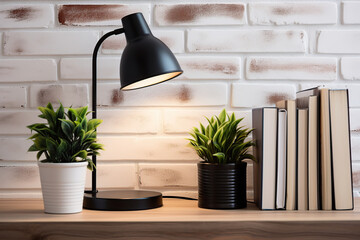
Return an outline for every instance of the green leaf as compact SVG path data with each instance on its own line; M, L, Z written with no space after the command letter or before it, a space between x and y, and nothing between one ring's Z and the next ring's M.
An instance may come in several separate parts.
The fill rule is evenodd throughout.
M65 119L65 117L64 108L62 104L60 102L60 106L57 110L56 113L57 119Z
M34 143L37 148L37 149L42 150L46 150L47 146L46 145L46 138L42 136L39 136L33 140Z
M56 158L57 154L57 152L58 144L54 141L50 139L46 139L46 147L51 157L52 156L54 158Z
M60 119L61 121L61 128L68 139L72 139L73 137L73 132L74 126L73 122L72 122L69 120Z
M82 125L78 122L76 120L75 125L76 125L74 129L74 132L75 136L79 136L81 132L81 130L84 130L85 132L85 129L82 129Z
M82 150L78 152L71 157L75 158L78 157L82 159L86 159L88 154L86 150Z
M87 119L88 118L84 117L81 122L81 128L85 130L86 132L87 130Z
M57 120L55 112L51 109L42 107L38 107L39 110L41 111L45 118L47 120L50 127L50 128L54 128L54 127L56 124L56 118Z
M90 119L88 122L87 129L88 131L93 130L95 130L102 122L102 120L98 119Z
M103 150L103 145L99 143L93 143L90 145L90 149L95 150L101 150L99 149Z
M71 108L69 108L67 114L69 119L74 122L74 120L75 122L78 116L77 112L73 109Z
M54 111L54 109L51 103L49 102L46 107L47 108L52 111Z
M36 144L34 144L30 146L28 150L29 152L34 151L38 151L39 150L36 146Z
M225 163L225 154L221 152L219 152L212 155L214 156L218 159L219 163Z
M61 155L67 151L67 142L65 141L66 140L60 139L60 143L57 149L57 155L61 156L59 155Z
M77 115L81 120L85 118L86 116L87 110L88 112L88 107L86 106L84 107L83 107L75 109L75 110L77 113Z

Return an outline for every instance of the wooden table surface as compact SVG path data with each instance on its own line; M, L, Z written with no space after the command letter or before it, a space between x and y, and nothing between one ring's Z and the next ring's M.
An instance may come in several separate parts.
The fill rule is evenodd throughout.
M116 239L255 239L360 239L360 199L356 200L355 211L260 211L251 203L247 209L237 210L217 210L201 209L197 207L197 201L170 199L164 199L164 206L156 209L139 211L121 211L117 212L84 210L77 214L47 214L43 212L42 200L11 200L0 200L0 239Z

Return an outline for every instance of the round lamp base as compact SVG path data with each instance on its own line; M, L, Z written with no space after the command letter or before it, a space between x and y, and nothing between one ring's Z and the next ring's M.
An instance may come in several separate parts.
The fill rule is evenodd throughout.
M85 193L84 196L83 206L85 209L98 210L117 211L121 211L142 210L156 208L163 206L162 199L162 194L159 192L139 190L120 190L116 191L102 191L95 194L89 193Z

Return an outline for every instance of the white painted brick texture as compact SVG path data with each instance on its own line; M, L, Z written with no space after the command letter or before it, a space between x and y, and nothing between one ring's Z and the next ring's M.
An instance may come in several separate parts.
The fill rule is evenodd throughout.
M92 51L98 39L98 32L94 31L33 31L29 32L6 32L4 36L4 55L55 55L92 54Z
M58 21L60 25L75 26L119 26L121 23L121 18L129 14L136 12L142 12L146 20L149 21L150 17L150 4L128 4L124 5L116 4L69 4L65 5L58 5L57 11L58 13Z
M156 5L154 11L156 24L161 26L192 25L241 25L245 23L244 4L232 3L225 4L217 3L209 3L205 4L176 4L160 5Z
M181 76L169 82L143 89L124 92L120 91L119 64L126 42L124 34L110 37L101 46L98 56L98 117L104 121L98 129L99 142L105 145L98 162L98 185L100 189L152 189L161 191L166 195L190 196L197 197L197 171L196 164L200 159L188 144L189 131L200 123L207 124L205 117L217 115L224 108L238 117L245 117L242 124L251 129L251 108L269 106L282 99L294 99L296 91L314 86L323 85L333 88L349 88L350 116L355 197L360 195L360 2L352 0L320 1L301 0L257 1L212 0L182 1L92 1L19 0L15 1L1 1L0 8L0 197L41 197L40 185L35 153L27 151L32 142L27 139L31 133L25 126L44 120L37 117L40 113L36 108L51 102L57 107L60 100L67 107L91 106L91 56L97 40L106 33L122 27L121 18L133 12L142 12L153 34L165 43L175 54L184 72ZM249 162L247 176L248 198L253 198L252 165ZM91 187L90 170L87 174L87 188Z
M26 95L26 88L24 87L0 87L0 108L13 108L26 107L27 96Z
M360 58L358 57L345 57L341 58L341 73L342 77L346 80L360 80Z
M47 85L33 84L30 89L30 106L33 107L42 106L46 106L50 102L55 106L59 106L59 100L65 106L79 107L84 106L89 104L88 90L88 86L85 84L67 84L59 85L61 84L53 85Z
M284 84L246 84L234 83L232 87L232 106L234 107L253 108L265 106L274 106L276 102L281 100L288 99L295 99L295 89L294 85Z
M279 79L290 80L336 80L337 74L337 58L310 58L306 57L296 58L285 58L279 57L257 58L251 57L247 58L246 65L246 77L249 79L271 79L275 80Z
M360 9L360 3L355 1L344 1L343 3L342 1L343 17L343 23L346 24L360 24L360 17L359 13Z
M57 81L57 65L55 60L51 59L37 59L0 59L0 82L6 82L10 83L17 82L34 82L53 81Z
M207 57L189 56L184 57L178 57L179 63L184 71L184 73L178 78L191 79L201 79L208 80L212 79L216 80L221 79L241 79L241 72L240 70L241 66L241 62L240 58L234 57Z
M358 42L360 38L360 30L323 30L318 33L317 49L319 53L338 53L351 54L360 53L360 46Z
M127 91L123 92L119 90L120 87L118 81L114 84L99 84L98 105L101 106L113 106L111 107L120 106L224 106L227 101L227 85L220 83L207 83L205 89L201 83L182 84L166 83L159 85L133 91Z
M103 151L99 157L100 160L122 160L126 161L133 160L141 160L145 161L154 160L168 161L179 160L183 161L198 160L197 156L191 148L187 146L188 142L185 140L185 136L157 137L139 135L141 136L105 137L99 137L99 142L103 144L106 151Z
M301 24L335 24L337 21L337 4L330 2L313 2L309 1L301 2L261 2L249 3L249 11L250 23L256 25L278 25Z
M217 30L209 29L205 30L199 29L194 30L188 30L188 50L191 52L254 52L285 52L294 53L305 52L306 40L307 39L305 31L301 30Z
M48 4L0 4L0 28L12 29L21 28L48 28L54 26L54 9L52 5Z

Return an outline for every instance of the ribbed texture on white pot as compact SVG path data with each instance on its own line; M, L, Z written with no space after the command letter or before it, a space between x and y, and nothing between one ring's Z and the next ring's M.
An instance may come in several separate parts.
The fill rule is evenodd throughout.
M45 212L48 213L77 213L82 211L82 208L84 192L86 176L86 172L87 162L71 163L43 163L39 162L38 164L39 168Z

